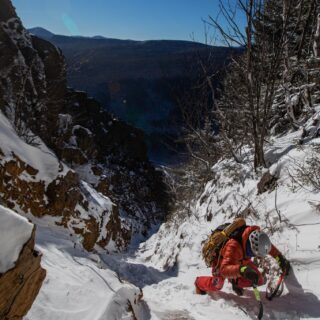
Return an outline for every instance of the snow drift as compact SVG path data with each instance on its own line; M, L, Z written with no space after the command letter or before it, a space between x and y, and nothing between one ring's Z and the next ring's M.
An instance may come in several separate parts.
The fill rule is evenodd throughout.
M20 216L11 210L0 205L0 241L1 245L0 256L0 273L4 273L10 269L13 268L25 243L30 239L32 234L33 226L26 218Z

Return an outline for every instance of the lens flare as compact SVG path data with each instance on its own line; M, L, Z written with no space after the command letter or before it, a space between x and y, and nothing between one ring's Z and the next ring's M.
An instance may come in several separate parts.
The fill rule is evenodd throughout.
M71 35L80 35L79 29L76 22L66 13L62 14L62 20L64 25L67 29Z

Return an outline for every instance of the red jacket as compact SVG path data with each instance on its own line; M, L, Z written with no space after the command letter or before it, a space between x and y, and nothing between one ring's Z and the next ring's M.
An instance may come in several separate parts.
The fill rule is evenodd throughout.
M235 279L241 276L240 273L240 266L247 265L251 258L246 255L246 244L248 240L250 233L255 230L260 228L257 226L248 226L244 231L242 235L242 247L237 240L233 239L229 239L221 251L220 263L218 267L220 271L220 275L226 278L233 278ZM272 244L271 250L269 254L274 258L280 254L280 251Z

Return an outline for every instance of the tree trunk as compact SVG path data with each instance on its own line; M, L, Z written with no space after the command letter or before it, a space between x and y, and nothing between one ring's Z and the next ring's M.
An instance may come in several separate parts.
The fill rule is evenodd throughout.
M315 34L314 39L314 46L313 44L314 55L317 59L318 58L320 57L320 14L318 14L317 21L317 25Z

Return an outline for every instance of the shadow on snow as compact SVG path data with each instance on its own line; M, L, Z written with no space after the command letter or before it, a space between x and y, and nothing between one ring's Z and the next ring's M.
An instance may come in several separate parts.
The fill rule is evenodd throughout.
M265 292L261 291L262 300L264 308L264 319L292 319L296 320L301 319L301 317L320 318L320 301L317 296L310 292L306 292L298 281L292 269L290 275L286 278L285 283L288 290L288 293L278 298L274 298L271 302L265 298ZM253 293L245 289L245 296L239 297L231 293L226 293L221 291L210 294L213 300L218 300L223 299L230 303L231 306L237 307L251 318L256 320L258 311L258 304L254 297Z
M105 256L101 256L102 260L106 264L108 268L115 272L121 280L127 281L140 288L150 285L158 283L169 278L176 277L178 274L178 267L171 268L170 270L165 271L161 271L150 266L146 266L142 264L132 263L126 261L125 257L119 258L121 259L111 256L107 256L103 255Z

